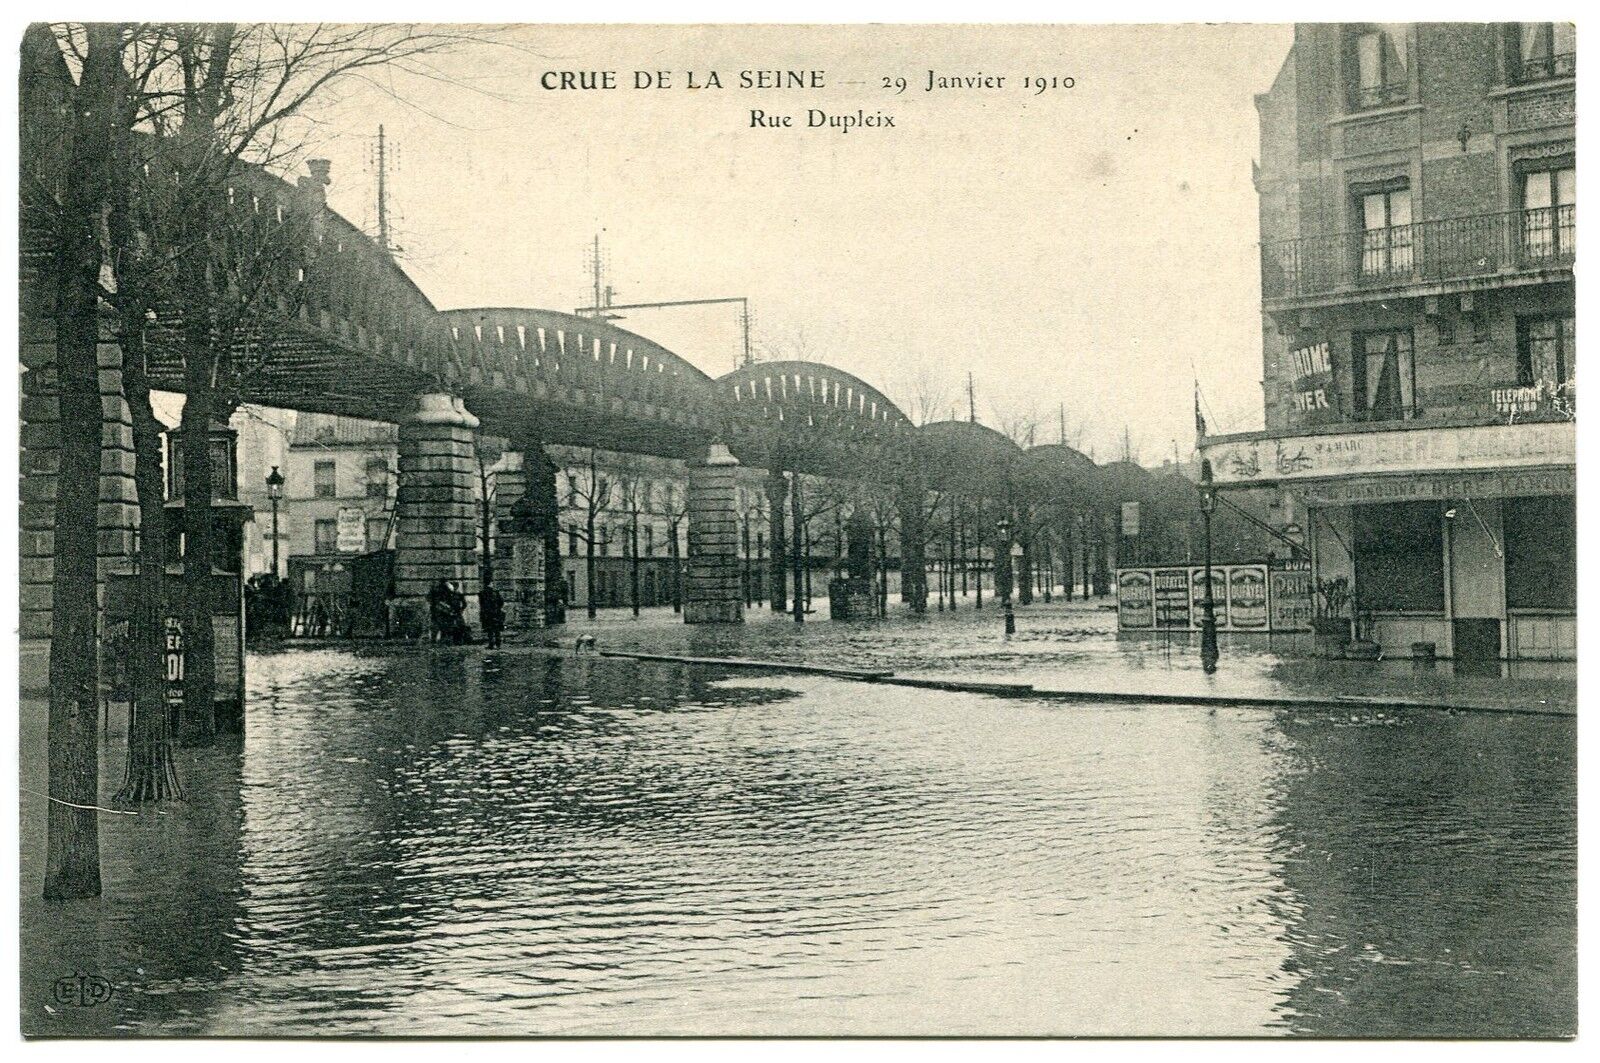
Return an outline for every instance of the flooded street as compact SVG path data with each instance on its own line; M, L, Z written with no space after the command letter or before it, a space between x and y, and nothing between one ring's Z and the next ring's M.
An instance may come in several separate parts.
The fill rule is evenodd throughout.
M36 899L37 858L24 862L23 1022L32 1033L427 1034L1060 1034L1563 1035L1575 1030L1575 722L1570 718L1058 704L517 649L291 650L251 656L247 735L180 758L190 799L159 814L102 816L105 897L54 907ZM77 970L110 980L113 999L95 1009L46 1009L52 982ZM121 742L111 736L103 754L118 776ZM25 837L39 810L24 804Z

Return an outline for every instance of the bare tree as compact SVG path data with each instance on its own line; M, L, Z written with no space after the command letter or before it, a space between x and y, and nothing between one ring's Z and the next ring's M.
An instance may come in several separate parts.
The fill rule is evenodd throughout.
M597 615L596 595L597 549L603 543L609 545L609 536L603 536L598 524L600 516L610 511L617 498L616 486L610 475L601 469L595 447L589 447L585 465L566 472L568 509L577 509L582 515L582 524L569 524L566 528L586 545L586 614L592 621Z
M281 216L269 220L232 202L236 190L248 195L261 168L283 163L302 139L292 134L308 103L379 68L433 76L422 58L464 39L459 34L394 27L151 24L106 26L57 25L48 30L65 65L84 69L92 37L116 52L107 73L114 118L98 141L100 158L114 170L93 215L107 231L110 268L97 276L100 297L118 310L125 356L137 376L153 334L183 355L186 400L180 444L184 475L186 731L202 741L213 729L214 659L206 591L215 552L210 506L213 488L208 429L237 405L242 383L271 350L262 322L265 307L293 314L299 292L283 275L290 246ZM132 385L136 462L152 460L142 377ZM145 542L158 537L164 515L143 492L139 501ZM49 201L56 189L32 178L38 169L24 172L24 200ZM137 658L160 655L142 620L131 650ZM141 684L154 664L129 662L138 701ZM153 567L142 558L141 575Z
M662 492L661 502L667 530L672 571L672 596L674 613L681 612L683 603L682 586L682 532L686 525L688 513L687 491L683 485L671 484Z
M616 500L619 511L627 518L629 531L627 546L630 576L630 608L636 618L640 613L641 558L640 543L640 521L648 514L654 493L650 469L638 455L624 454L619 456L613 464L616 475Z
M504 441L477 431L473 439L475 464L478 481L478 497L480 509L480 552L479 573L480 591L493 584L494 512L497 482L495 467L507 451Z
M991 409L997 430L1021 447L1027 448L1036 445L1042 423L1042 418L1037 401L1024 399L1006 405L992 404Z
M916 426L953 418L955 388L941 370L924 361L918 363L895 390L894 399Z
M102 319L101 278L108 256L100 224L115 176L112 156L104 150L117 120L121 77L119 31L115 26L97 25L84 29L78 77L60 84L71 119L68 136L69 160L49 198L43 220L54 236L53 290L48 296L55 323L55 367L59 440L53 534L52 615L49 667L47 840L44 896L55 901L100 895L101 884L97 823L99 683L97 631L97 522L102 418L98 358Z

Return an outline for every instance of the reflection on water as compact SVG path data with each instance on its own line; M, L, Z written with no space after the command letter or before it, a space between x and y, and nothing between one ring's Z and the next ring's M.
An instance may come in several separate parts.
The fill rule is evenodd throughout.
M50 909L24 891L24 1015L29 1032L507 1034L563 1033L1564 1034L1575 1027L1575 757L1572 721L1426 715L1394 719L1220 710L1069 707L804 678L734 678L667 665L442 649L393 658L334 651L253 657L251 713L243 746L185 754L192 800L165 816L105 817L106 899ZM79 968L114 980L114 1001L97 1009L44 1011L50 981Z

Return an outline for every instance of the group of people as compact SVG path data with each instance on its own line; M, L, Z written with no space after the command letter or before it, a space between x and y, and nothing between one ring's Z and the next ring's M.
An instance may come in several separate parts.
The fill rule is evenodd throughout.
M453 583L440 578L430 589L427 597L432 641L459 645L470 641L470 630L465 621L466 595ZM479 619L489 648L499 648L505 623L504 597L491 585L485 585L479 592Z

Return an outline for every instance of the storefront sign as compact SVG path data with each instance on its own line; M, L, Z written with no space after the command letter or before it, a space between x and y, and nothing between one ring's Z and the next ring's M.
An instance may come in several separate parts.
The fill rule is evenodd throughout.
M1230 624L1233 628L1243 630L1266 630L1268 622L1266 567L1261 565L1230 566L1227 574Z
M1576 490L1575 468L1557 468L1500 472L1373 477L1321 482L1305 485L1302 497L1305 504L1322 507L1388 502L1574 494Z
M1153 576L1155 619L1155 627L1187 629L1190 625L1189 574L1188 568L1156 569Z
M1575 423L1568 421L1512 424L1400 429L1252 438L1218 442L1202 447L1202 456L1210 461L1216 483L1227 486L1367 475L1492 471L1575 465Z
M1152 592L1152 576L1150 570L1125 570L1118 573L1118 613L1119 627L1126 629L1148 629L1154 627L1154 608Z

